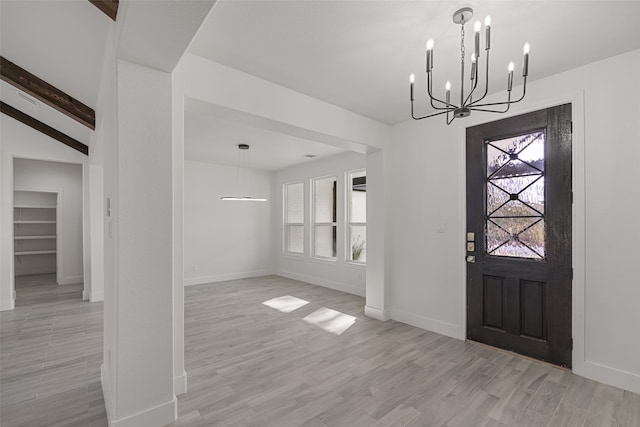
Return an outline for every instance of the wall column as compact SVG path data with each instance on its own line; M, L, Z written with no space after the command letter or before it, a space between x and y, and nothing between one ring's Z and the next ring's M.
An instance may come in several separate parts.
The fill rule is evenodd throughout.
M384 168L384 151L380 150L367 155L367 255L366 278L366 296L365 315L376 319L385 321L390 318L387 287L385 277L386 272L385 265L385 238L386 220Z
M172 74L117 59L116 88L116 137L110 147L105 147L105 195L107 199L106 246L105 268L109 298L105 298L105 358L103 366L103 386L110 426L145 427L164 425L174 421L177 414L177 401L174 393L173 362L173 279L172 120Z

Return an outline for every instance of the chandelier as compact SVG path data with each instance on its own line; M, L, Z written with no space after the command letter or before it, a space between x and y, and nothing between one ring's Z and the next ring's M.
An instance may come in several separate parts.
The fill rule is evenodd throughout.
M447 81L445 87L446 92L444 101L433 95L433 79L432 72L434 64L433 55L434 40L429 38L426 45L427 94L433 109L438 110L434 113L418 117L414 113L414 84L415 78L414 74L410 74L410 89L411 115L414 121L445 114L447 125L451 124L455 118L461 118L469 116L472 111L479 111L497 113L507 113L511 104L519 102L525 97L529 55L529 44L525 43L523 50L524 55L522 72L523 80L522 95L516 100L512 100L512 94L514 63L508 63L507 83L507 100L502 102L481 103L488 94L489 77L490 29L491 22L489 15L485 19L485 36L486 40L485 55L486 69L484 93L474 100L474 94L477 88L479 79L478 71L480 67L480 38L481 22L477 21L474 26L475 36L474 50L471 56L470 81L468 92L465 97L465 46L464 42L465 34L464 25L471 20L474 10L470 7L464 7L453 13L453 22L460 25L461 29L460 58L460 103L451 103L451 83Z

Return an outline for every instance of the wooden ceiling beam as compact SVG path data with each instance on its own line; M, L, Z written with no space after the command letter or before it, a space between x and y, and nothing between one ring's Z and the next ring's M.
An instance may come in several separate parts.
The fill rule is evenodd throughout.
M36 130L88 156L89 149L88 146L67 135L24 113L5 103L0 100L0 112L9 116Z
M0 75L1 79L36 98L44 103L93 130L95 129L95 111L91 108L48 83L18 66L0 55Z
M119 0L89 0L92 4L104 13L114 21L116 21L117 13L119 4Z

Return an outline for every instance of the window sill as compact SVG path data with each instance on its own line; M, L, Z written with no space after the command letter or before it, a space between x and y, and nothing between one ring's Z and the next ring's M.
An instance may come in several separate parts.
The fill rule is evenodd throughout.
M345 266L350 268L357 269L366 269L366 263L360 262L349 261L345 261Z
M337 259L328 258L314 257L310 257L309 261L320 264L333 265L337 265Z
M301 260L305 259L305 254L303 253L297 253L285 252L281 255L285 258L293 259L297 260Z

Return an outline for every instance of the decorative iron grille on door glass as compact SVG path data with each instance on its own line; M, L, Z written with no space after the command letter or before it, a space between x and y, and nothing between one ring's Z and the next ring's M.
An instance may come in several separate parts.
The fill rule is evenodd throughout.
M529 134L493 141L485 141L486 145L486 253L491 256L512 257L540 260L544 260L546 244L545 233L545 182L544 178L545 160L545 131L537 131Z

